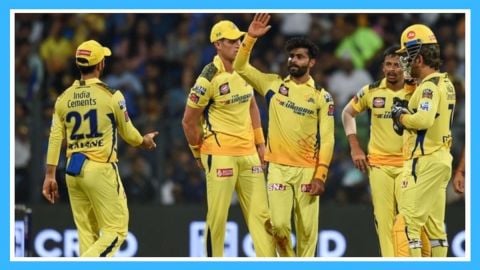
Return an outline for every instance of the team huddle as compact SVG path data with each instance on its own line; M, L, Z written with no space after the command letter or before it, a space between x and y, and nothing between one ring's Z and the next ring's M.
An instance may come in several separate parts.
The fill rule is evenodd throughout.
M317 84L310 74L319 54L318 46L306 37L293 37L286 42L288 77L262 72L250 63L250 56L257 40L270 30L270 14L256 14L245 34L233 22L224 20L217 23L211 28L210 41L217 51L213 61L205 66L190 90L182 123L186 139L199 168L206 174L207 208L205 235L206 256L223 257L227 218L233 193L237 192L242 212L258 257L315 257L319 224L320 197L324 192L329 168L334 152L334 121L335 107L332 95ZM382 71L385 78L361 88L342 111L342 122L350 146L353 163L357 169L368 175L381 257L447 257L448 245L445 224L446 187L452 175L451 128L456 99L454 87L446 73L440 73L440 48L434 33L426 25L414 24L405 29L400 38L400 44L386 49L383 56ZM50 135L43 194L52 204L58 199L58 189L55 177L62 141L66 138L68 163L66 180L74 219L79 234L80 256L113 256L124 240L128 231L128 209L117 165L117 132L131 145L150 150L156 147L154 139L158 132L148 133L142 137L129 118L124 98L120 91L111 89L98 79L105 65L104 57L111 55L111 50L90 39L77 48L75 60L82 76L57 99ZM370 135L367 152L359 146L355 117L365 111L369 111ZM268 135L264 136L259 110L255 100L255 91L266 100L268 114ZM295 250L291 238L292 218L296 236ZM72 102L86 105L70 108Z

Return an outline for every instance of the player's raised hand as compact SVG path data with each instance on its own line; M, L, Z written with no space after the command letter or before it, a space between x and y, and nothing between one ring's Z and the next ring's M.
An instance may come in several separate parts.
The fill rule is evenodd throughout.
M257 38L263 36L271 27L268 23L271 17L268 13L256 13L248 29L248 34L252 37Z
M51 203L54 204L59 198L58 185L56 179L52 177L46 176L44 180L42 192L43 196Z
M156 148L156 144L154 140L154 139L159 133L158 131L154 131L146 134L143 136L143 140L141 146L143 149L150 150Z

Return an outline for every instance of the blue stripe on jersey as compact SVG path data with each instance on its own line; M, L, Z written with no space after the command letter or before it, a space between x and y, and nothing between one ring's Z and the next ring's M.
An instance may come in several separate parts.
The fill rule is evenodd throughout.
M275 93L273 90L268 90L265 96L267 108L267 112L269 109L269 107L271 99Z
M207 129L213 134L216 142L219 147L221 147L221 146L218 140L216 132L215 133L212 129L212 126L209 120L209 110L214 101L212 100L211 99L205 108L204 112L204 116L206 124Z
M117 128L115 119L113 113L106 114L109 118L111 122L112 126L112 145L110 153L106 161L106 162L110 162L110 159L112 155L114 150L115 150L117 133Z
M421 154L424 155L424 142L427 130L418 130L417 132L417 136L415 146L411 154L411 156L412 158L418 146L420 146Z

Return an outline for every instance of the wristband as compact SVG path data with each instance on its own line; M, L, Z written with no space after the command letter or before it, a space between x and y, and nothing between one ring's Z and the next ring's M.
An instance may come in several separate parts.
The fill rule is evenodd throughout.
M327 167L324 165L320 164L317 168L315 172L314 178L316 178L320 179L324 182L325 182L327 177L328 171L328 167Z
M257 128L256 128L252 131L254 131L254 137L255 143L256 145L260 144L264 144L265 142L263 131L261 127Z

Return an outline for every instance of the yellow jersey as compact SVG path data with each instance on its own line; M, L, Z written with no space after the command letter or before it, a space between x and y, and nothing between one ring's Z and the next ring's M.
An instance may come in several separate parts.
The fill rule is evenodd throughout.
M386 82L385 78L369 85L364 86L354 97L350 102L350 104L356 112L368 111L370 126L370 137L368 145L368 160L371 165L376 165L403 166L403 155L402 151L403 137L397 134L392 127L392 120L391 109L395 98L408 102L412 94L412 90L403 88L403 89L396 91L388 88Z
M52 121L47 156L47 164L57 166L63 139L66 138L66 156L70 157L72 153L78 152L82 152L91 160L99 162L117 162L117 131L126 142L133 146L137 146L142 143L143 138L134 126L129 118L124 97L120 91L111 89L100 80L96 78L85 80L77 80L59 96L55 104L55 108Z
M443 147L450 149L452 141L451 128L453 121L456 100L455 89L447 74L436 72L425 77L414 92L408 104L408 107L411 114L403 114L401 118L401 123L405 126L404 139L404 159L410 159L433 153Z
M332 96L325 90L317 88L314 81L311 77L306 83L300 84L295 83L289 76L283 79L279 75L262 73L247 62L255 39L246 37L236 57L234 68L262 95L266 98L269 118L268 129L268 136L265 159L271 162L285 165L301 167L317 167L317 164L328 168L332 158L334 143L334 104Z
M191 88L187 102L187 106L194 108L204 108L203 133L203 139L200 152L206 154L237 156L250 155L256 153L252 123L250 113L250 108L251 100L254 95L253 88L241 77L236 72L230 73L226 71L222 62L219 56L215 56L213 62L205 66L202 72L197 79L194 86Z

